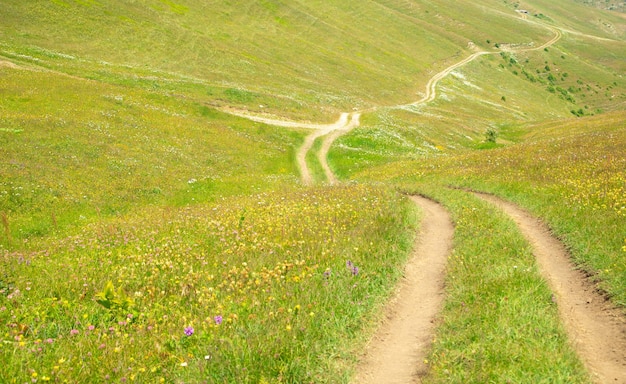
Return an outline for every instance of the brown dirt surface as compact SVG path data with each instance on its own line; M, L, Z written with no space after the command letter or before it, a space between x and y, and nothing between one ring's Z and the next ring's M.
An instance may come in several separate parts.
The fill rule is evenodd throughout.
M13 69L20 69L20 67L12 62L0 59L0 67L5 67Z
M392 384L397 383L418 383L427 370L424 361L433 339L436 316L440 309L444 298L444 289L445 265L452 246L453 226L449 214L442 206L426 198L415 196L410 198L420 206L424 214L419 235L411 258L406 267L404 276L393 298L384 309L386 316L376 333L370 341L359 364L354 382L359 384L380 383Z
M561 319L572 343L591 375L594 382L626 384L626 317L623 312L613 306L579 270L575 269L563 244L554 237L546 226L521 208L492 195L477 193L478 196L494 204L511 217L531 244L541 272L554 293L554 298L558 306Z

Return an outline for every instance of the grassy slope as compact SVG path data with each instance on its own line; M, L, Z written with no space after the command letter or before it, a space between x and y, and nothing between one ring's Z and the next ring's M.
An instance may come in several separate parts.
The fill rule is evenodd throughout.
M620 308L626 306L626 252L624 218L626 214L625 182L626 114L620 112L565 122L561 121L533 125L520 143L497 149L393 163L363 171L358 178L385 181L407 191L424 193L438 199L452 211L456 224L454 257L449 260L447 291L448 297L430 360L432 369L427 382L461 381L466 382L504 381L525 382L587 382L559 326L555 326L556 316L546 294L544 282L536 283L535 263L530 260L529 275L516 275L527 245L508 242L520 234L494 213L486 213L484 206L459 191L447 191L448 185L491 192L516 202L544 220L568 247L576 264L587 272ZM544 366L540 355L547 351L556 365ZM533 320L538 315L541 321Z
M346 381L350 370L349 344L362 339L362 323L393 285L414 229L406 202L381 190L353 188L293 192L297 175L292 155L303 134L279 130L219 113L212 107L230 105L297 118L333 121L337 112L357 107L403 104L419 98L427 78L470 54L469 40L482 49L493 49L494 42L543 43L553 35L548 29L521 21L507 2L411 2L396 0L353 2L229 2L171 1L109 2L57 0L28 2L1 0L0 54L4 59L38 71L16 70L0 64L2 156L11 160L2 166L3 245L19 252L3 254L1 322L8 324L1 352L9 362L8 377L111 378L152 381L158 378L194 380L205 374L207 353L221 363L213 379L252 382ZM331 153L332 166L344 177L379 181L436 196L454 212L457 223L466 220L478 224L457 234L458 269L479 250L490 249L494 264L506 260L508 246L489 248L490 239L471 232L486 227L508 234L511 226L472 200L440 189L446 182L486 189L516 200L550 222L582 261L620 302L624 269L620 263L620 217L589 205L572 219L572 209L550 201L562 199L568 187L550 185L555 180L601 180L599 191L618 191L621 162L607 162L606 175L616 175L614 185L594 177L599 153L610 151L623 160L623 146L611 146L611 140L624 137L621 130L608 139L601 134L624 124L623 114L602 115L572 122L572 109L587 114L624 110L623 18L565 2L534 1L521 6L541 10L543 22L618 41L605 41L566 31L560 43L549 50L511 56L486 56L461 69L440 84L441 98L419 109L383 109L363 117L363 126L344 138ZM566 343L527 254L504 264L480 277L451 273L450 279L461 277L443 315L447 320L433 352L433 382L455 377L468 382L547 379L557 382L585 381L585 375ZM112 314L91 300L109 278L135 297L135 320L126 324L124 309ZM537 157L523 157L536 151L557 156L549 136L566 152L593 142L570 175L559 157L552 158L552 180L545 177ZM538 142L490 152L463 154L459 149L480 147L485 129L496 128L501 139L497 146L534 139ZM510 183L497 161L509 161L513 172L521 156L535 168ZM496 282L482 301L468 302L473 283ZM350 285L351 273L344 265L348 257L363 269L366 284ZM38 238L67 223L76 223L75 237ZM529 314L513 322L484 310L485 306ZM328 297L323 295L324 262L338 279ZM529 264L529 277L508 274L511 261ZM258 303L248 301L250 275L259 277ZM572 199L596 200L594 185L584 185ZM589 218L614 230L601 234L586 223ZM98 213L127 213L119 221L94 216ZM217 328L213 317L228 312L226 327ZM315 236L330 228L337 244ZM53 282L45 274L62 272L70 279ZM191 324L196 330L195 338L186 338L181 331ZM186 307L197 300L212 301L206 308ZM234 200L225 196L261 192L267 193ZM516 346L514 363L500 357ZM294 274L281 284L281 271L293 268ZM298 315L303 307L315 313L311 320ZM98 222L82 228L81 214ZM44 249L54 249L58 258L49 261ZM234 261L233 269L222 269L219 261ZM107 269L92 261L110 259ZM473 304L470 317L460 303ZM503 240L517 245L515 233ZM277 245L273 236L292 240ZM259 355L270 342L275 349ZM507 309L502 293L514 304ZM544 361L559 361L551 370ZM569 74L548 79L556 71ZM546 118L558 122L539 126ZM565 140L575 130L582 134Z
M227 102L257 108L259 104L282 109L306 108L306 118L311 116L310 110L326 113L383 103L394 104L411 98L417 84L423 83L437 68L453 61L456 56L465 54L469 39L482 46L486 39L500 37L515 41L541 40L548 34L539 27L513 29L509 26L521 23L511 16L495 13L488 7L467 2L457 8L448 7L445 2L430 2L426 5L395 0L354 2L343 1L323 2L219 2L211 5L198 1L163 2L151 1L129 3L118 1L108 2L40 1L28 3L4 0L0 35L10 51L27 46L36 46L94 62L101 61L179 73L203 80L216 88L214 98L225 97ZM223 93L229 89L242 89L258 95L251 100L241 100ZM490 28L487 32L477 26L485 18L490 18ZM287 104L294 99L297 105Z
M582 6L571 6L568 15L578 14L587 16L581 21L564 23L568 28L579 27L589 36L566 31L557 44L545 50L520 52L506 52L495 55L484 56L457 70L440 82L437 89L439 96L435 101L413 108L379 110L374 116L363 117L361 126L350 134L340 138L336 147L329 155L338 173L346 177L363 169L402 158L409 159L441 154L463 148L480 148L487 129L497 130L504 144L520 140L515 135L525 124L571 117L574 113L581 116L626 109L626 79L622 75L626 70L626 44L623 33L608 34L601 27L591 28L600 20L610 20L615 26L614 31L622 31L624 22L616 16ZM541 22L547 26L556 25L554 21L536 18L532 22ZM594 36L612 40L597 40ZM551 15L549 7L544 13Z
M563 335L541 283L531 282L536 277L510 275L509 271L517 269L525 245L514 245L506 240L519 235L493 213L485 213L485 207L460 193L444 190L450 185L489 191L517 202L545 220L570 249L574 260L622 308L626 303L626 275L624 226L625 134L626 84L623 77L625 58L623 18L562 2L538 2L533 2L542 14L552 16L541 21L566 28L563 38L554 46L546 50L483 58L460 69L440 83L441 98L417 109L385 110L364 118L362 127L342 138L331 154L334 166L346 177L394 184L408 191L425 193L438 199L452 211L456 221L455 254L450 261L447 286L448 298L430 359L431 369L427 382L540 382L586 382L590 379L582 371ZM500 135L496 144L484 144L484 131L492 128ZM547 350L551 360L560 362L550 366L542 366L540 355ZM612 40L600 40L574 31ZM607 19L615 28L606 31ZM480 151L476 148L505 148ZM536 314L543 321L531 320ZM575 113L586 118L571 118Z
M624 156L623 129L625 125L626 81L622 75L626 58L623 36L624 22L609 13L574 5L560 15L557 4L535 2L539 12L550 17L542 21L571 29L578 28L586 34L620 40L606 41L568 31L558 43L546 50L504 54L497 57L490 56L459 69L441 83L439 99L415 110L383 111L366 119L362 127L340 140L340 145L332 154L340 171L357 179L394 179L404 187L424 179L439 179L440 183L487 189L521 202L547 220L572 249L578 263L601 282L601 286L622 306L626 301L626 292L623 284L626 268L622 262L623 230L623 162ZM495 129L500 138L490 146L485 146L483 133L490 128ZM609 34L600 23L591 20L609 20L616 25ZM468 149L501 146L509 147L494 151L468 151ZM606 48L603 53L586 49L593 44ZM585 119L572 119L573 112L579 112Z
M8 216L14 239L45 234L56 226L74 222L81 216L118 214L146 204L181 204L214 199L220 196L243 193L294 182L296 178L293 150L302 137L299 133L273 129L223 114L193 102L181 101L154 93L73 78L54 73L0 68L2 87L0 153L7 162L3 162L2 175L1 210Z

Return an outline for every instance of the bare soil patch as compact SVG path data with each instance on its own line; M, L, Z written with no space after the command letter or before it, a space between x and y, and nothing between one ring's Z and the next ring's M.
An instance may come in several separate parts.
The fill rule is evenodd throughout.
M572 343L594 379L598 383L615 383L626 384L626 318L622 312L611 304L580 271L575 269L563 244L554 237L546 226L527 212L513 204L489 194L476 193L476 195L498 206L516 222L523 234L532 245L541 273L548 282L554 294L554 299L558 306L561 319Z
M424 214L420 232L411 258L406 267L405 274L394 297L385 308L386 317L376 333L370 341L362 358L354 382L359 384L378 383L392 384L397 383L418 383L427 370L424 360L432 342L435 326L435 318L441 307L444 297L444 287L445 265L452 246L453 227L449 214L441 205L423 197L415 196L410 198L422 208Z
M3 60L0 59L0 67L5 67L13 69L20 69L21 67L9 61Z

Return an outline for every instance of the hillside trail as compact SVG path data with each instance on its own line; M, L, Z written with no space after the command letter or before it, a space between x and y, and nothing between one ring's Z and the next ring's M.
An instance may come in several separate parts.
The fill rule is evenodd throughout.
M354 379L355 384L372 384L376 383L399 384L419 382L419 378L427 373L427 367L424 361L432 341L435 326L434 319L442 305L444 297L443 293L446 261L452 248L453 224L447 211L438 203L420 196L412 196L411 200L419 206L423 212L420 231L411 256L406 266L403 278L393 297L384 308L385 319L367 346Z
M296 155L297 163L300 173L301 182L305 185L310 185L314 182L312 174L306 163L306 158L316 139L323 137L318 159L329 184L337 184L337 179L328 164L327 155L330 148L336 139L360 125L360 116L366 110L356 111L351 113L343 112L334 124L317 124L306 122L296 122L255 115L231 108L224 108L222 111L254 121L276 126L291 128L301 128L315 130L307 136L298 150ZM553 38L538 47L505 49L496 51L478 51L460 61L449 66L429 79L425 87L425 92L422 98L410 104L396 106L395 108L401 108L409 106L416 106L433 101L437 97L436 88L437 84L454 70L472 61L481 56L491 54L498 54L503 51L516 52L541 50L555 44L562 36L559 29L549 26L540 24L554 33ZM538 24L525 18L526 22ZM377 110L376 106L366 111Z
M596 290L594 286L581 271L575 269L563 244L554 237L546 226L527 212L511 203L489 194L474 193L479 197L495 205L513 219L532 246L541 274L548 282L553 293L553 298L557 304L561 320L564 325L569 338L596 383L613 383L626 384L626 317Z
M300 174L301 182L305 185L312 185L314 181L310 170L306 162L307 155L313 146L316 139L332 132L331 136L335 138L358 126L360 116L360 112L348 113L342 113L337 121L331 124L318 124L306 122L298 122L285 120L281 120L263 116L253 115L243 111L231 108L224 108L222 111L257 122L281 127L292 128L310 129L314 131L305 137L303 144L298 149L296 155L296 160ZM334 184L338 181L327 163L327 154L333 141L324 141L318 155L318 159L330 184Z

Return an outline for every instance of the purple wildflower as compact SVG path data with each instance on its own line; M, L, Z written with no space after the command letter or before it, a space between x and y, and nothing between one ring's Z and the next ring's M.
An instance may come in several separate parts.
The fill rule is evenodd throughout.
M214 317L214 320L217 325L220 325L222 323L223 319L224 318L220 315L218 315Z
M349 260L346 263L346 267L350 270L353 276L354 276L358 275L359 271L359 268L353 263Z
M190 336L194 334L194 328L192 327L185 327L184 332L184 333L186 336Z
M75 329L72 329L70 332L71 335L75 335L79 334L79 331Z

